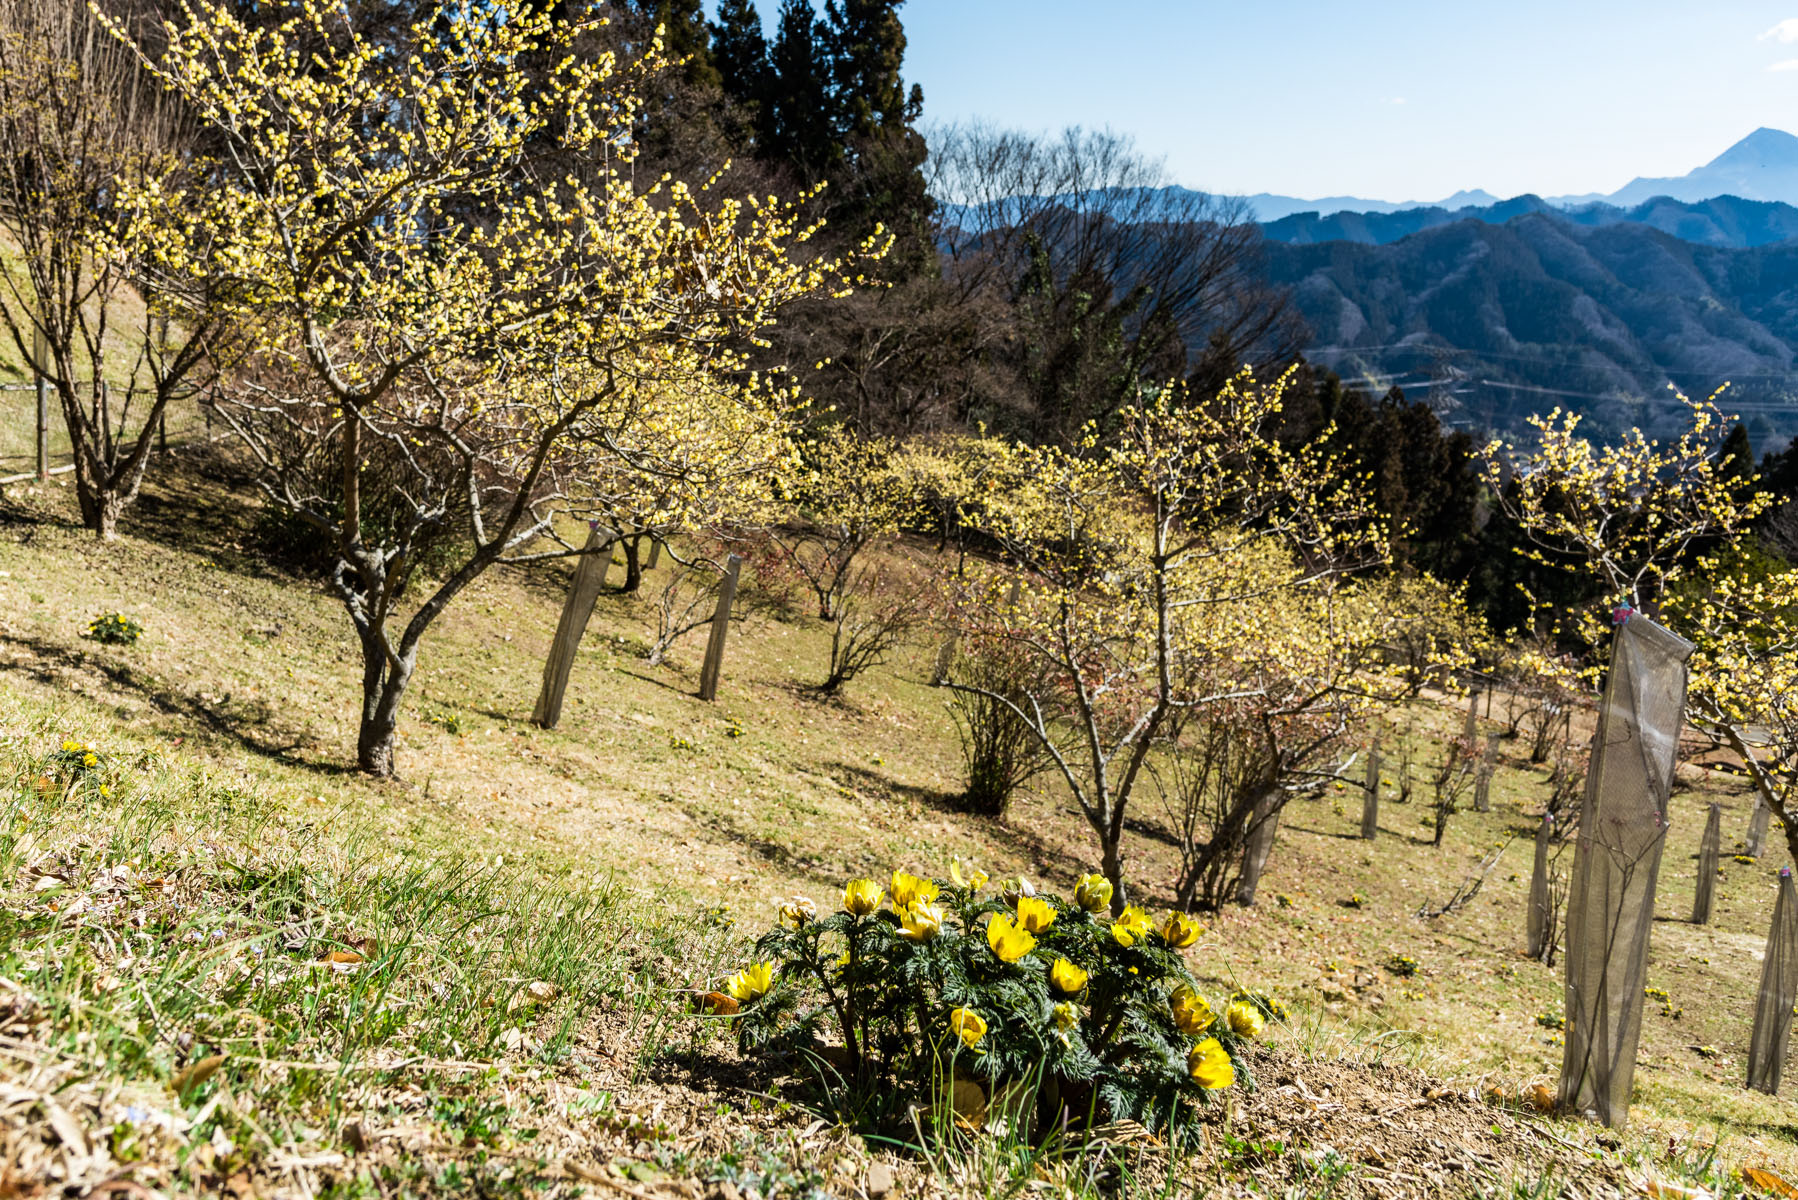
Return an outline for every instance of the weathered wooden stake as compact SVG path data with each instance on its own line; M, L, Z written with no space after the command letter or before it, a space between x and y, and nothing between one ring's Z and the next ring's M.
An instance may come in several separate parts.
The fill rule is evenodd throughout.
M1471 751L1477 731L1477 723L1479 703L1481 694L1480 690L1476 689L1471 694L1469 706L1464 727L1463 740L1467 742Z
M738 582L741 558L733 553L728 558L711 627L707 650L702 667L698 694L700 699L708 702L714 700L719 680L726 637Z
M33 367L35 379L36 403L36 474L39 483L47 482L49 475L49 413L47 381L44 366L47 349L41 329L34 325L33 350Z
M612 532L592 522L589 536L577 563L544 670L540 692L531 720L541 728L554 728L559 721L565 691L578 648L607 575L611 561Z
M1369 749L1361 832L1362 839L1372 840L1376 838L1378 830L1378 815L1380 784L1380 765L1378 744L1372 744Z
M1483 813L1490 811L1490 785L1495 769L1495 763L1498 747L1498 737L1489 734L1483 759L1476 780L1473 810Z
M1549 879L1549 852L1554 833L1554 817L1552 813L1545 813L1535 838L1533 873L1529 893L1527 915L1527 952L1529 957L1538 961L1546 960L1552 918Z
M652 536L651 548L645 566L645 570L654 570L658 565L662 550L662 539Z
M958 646L958 635L950 634L939 647L935 662L931 682L932 686L940 686L947 682Z
M1721 835L1721 805L1713 802L1710 807L1699 853L1692 922L1699 925L1708 924L1711 918L1720 853Z

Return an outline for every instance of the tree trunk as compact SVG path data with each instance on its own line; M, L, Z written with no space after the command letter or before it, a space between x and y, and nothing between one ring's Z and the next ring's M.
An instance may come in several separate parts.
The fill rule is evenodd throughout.
M623 590L626 594L636 594L640 589L643 576L643 569L640 551L642 535L636 535L622 540L624 553L625 571Z
M378 632L363 637L364 670L362 710L359 723L357 756L359 769L377 778L390 778L395 775L394 756L396 732L400 706L412 672L412 664L405 659L394 661L388 657Z
M1102 837L1102 850L1101 873L1112 886L1111 911L1114 917L1121 916L1126 906L1126 894L1121 865L1120 847L1116 839Z

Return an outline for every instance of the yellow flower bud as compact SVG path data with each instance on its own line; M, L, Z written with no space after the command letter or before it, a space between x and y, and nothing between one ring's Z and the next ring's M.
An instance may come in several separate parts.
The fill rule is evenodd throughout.
M940 931L944 915L941 906L919 902L900 910L901 936L908 940L921 942L933 939Z
M901 911L918 902L929 903L935 900L940 890L933 881L901 871L895 871L891 877L890 890L894 909Z
M1226 1008L1226 1021L1232 1031L1239 1036L1253 1039L1259 1037L1264 1030L1265 1018L1258 1008L1246 1001L1235 1001Z
M1045 933L1053 924L1055 919L1055 911L1046 901L1035 897L1021 897L1017 902L1016 909L1017 925L1034 935Z
M1059 958L1050 969L1050 982L1058 990L1066 994L1073 995L1078 993L1086 986L1089 976L1087 972L1066 958Z
M1084 910L1095 913L1101 911L1109 905L1113 894L1113 886L1103 876L1089 873L1081 876L1076 885L1075 892L1076 903Z
M757 962L749 965L735 974L725 985L725 992L740 1003L749 1003L759 998L771 989L774 969L772 964L765 962Z
M1189 1054L1187 1064L1190 1077L1202 1087L1208 1090L1219 1090L1231 1087L1235 1081L1234 1069L1228 1054L1216 1038L1208 1038L1196 1045Z
M1002 916L994 916L989 922L987 928L987 941L994 954L1003 962L1014 963L1030 952L1035 946L1035 937L1026 930L1015 926L1010 919Z
M1120 917L1111 925L1111 931L1115 941L1121 946L1130 947L1147 937L1153 930L1153 923L1146 911L1137 906L1128 906Z
M1160 932L1169 945L1177 949L1182 949L1193 945L1205 931L1205 927L1185 914L1179 913L1170 913L1163 925Z
M1215 1021L1215 1017L1207 1001L1189 987L1182 985L1169 997L1175 1023L1182 1033L1195 1038L1201 1036Z
M882 889L875 881L864 879L852 880L846 887L843 905L844 909L855 916L864 916L876 910L880 905L883 895Z
M987 1024L979 1014L964 1008L956 1008L950 1014L949 1023L951 1030L958 1035L966 1047L973 1049L984 1037L988 1028Z

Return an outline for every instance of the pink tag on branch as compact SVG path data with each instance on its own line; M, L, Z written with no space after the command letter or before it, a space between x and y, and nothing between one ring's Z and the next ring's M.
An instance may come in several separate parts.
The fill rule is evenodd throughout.
M1614 625L1623 625L1634 611L1630 606L1619 606L1613 610L1612 616Z

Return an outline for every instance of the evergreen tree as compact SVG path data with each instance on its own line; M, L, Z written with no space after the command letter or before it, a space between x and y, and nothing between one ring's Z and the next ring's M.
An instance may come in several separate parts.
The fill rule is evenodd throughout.
M686 60L681 72L686 83L697 89L714 90L721 86L721 79L710 53L710 38L702 0L639 0L638 6L652 28L659 25L664 31L664 52L672 59Z
M758 143L766 138L765 123L771 84L769 49L760 17L752 0L723 0L719 7L717 20L710 27L712 61L718 73L723 91L747 117Z
M829 30L817 19L810 0L783 0L771 55L772 83L764 144L765 157L790 165L807 185L829 178L845 155L835 104Z

